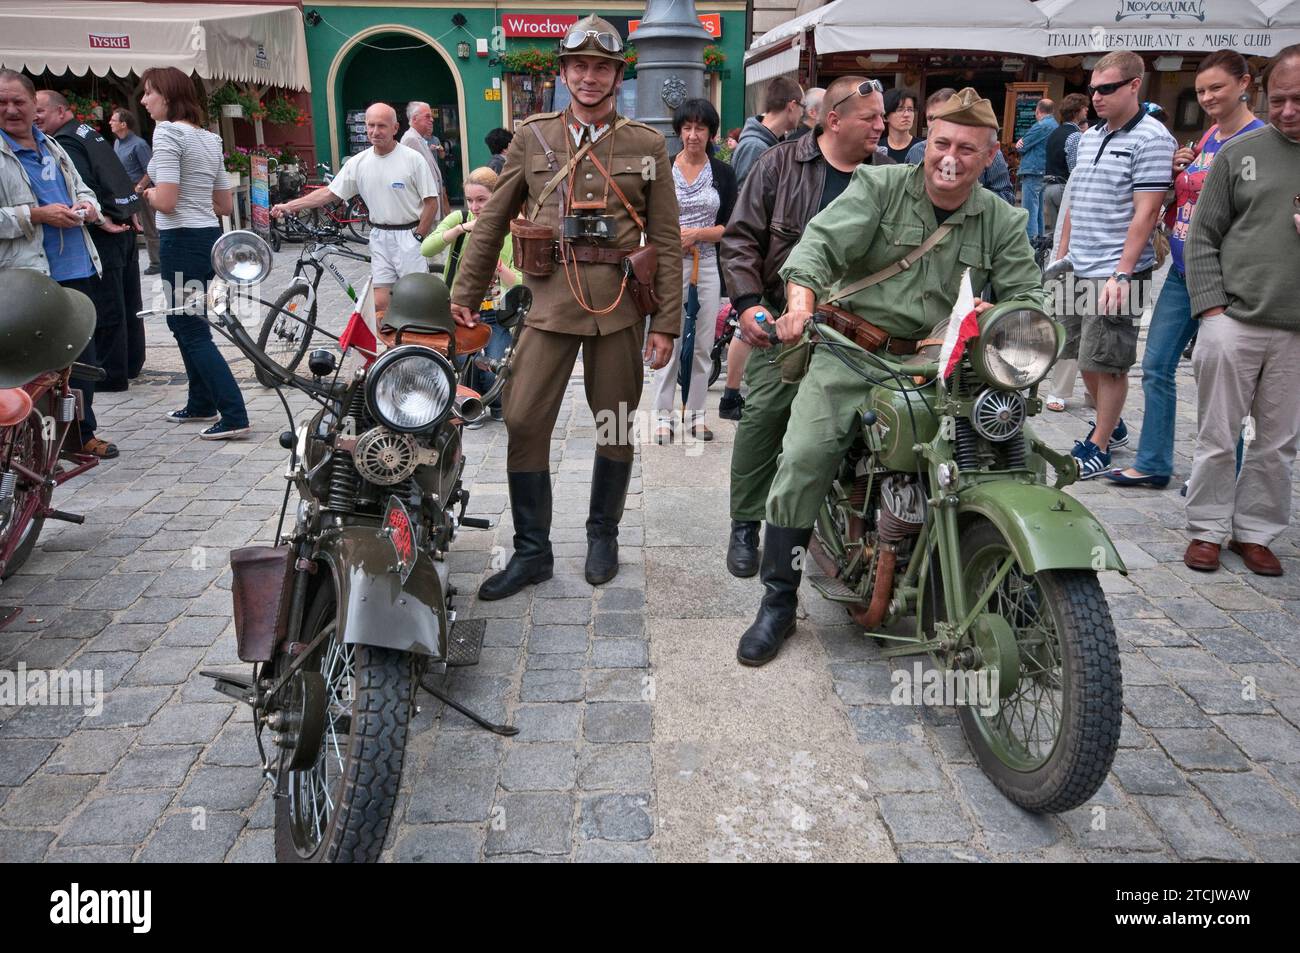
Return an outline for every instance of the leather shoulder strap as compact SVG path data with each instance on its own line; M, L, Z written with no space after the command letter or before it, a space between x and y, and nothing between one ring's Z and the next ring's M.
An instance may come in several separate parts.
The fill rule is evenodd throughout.
M938 228L917 247L894 263L858 281L837 289L826 297L825 302L830 303L839 301L851 295L882 282L911 267L926 254L941 242L952 231L953 226L945 224Z
M602 174L618 197L641 232L645 232L645 222L633 207L613 177L593 152L591 158L598 171Z
M548 166L556 174L545 184L528 218L534 219L542 206L556 188L560 186L592 148L596 144L590 141L583 145L564 168L560 168L555 152L546 141L537 127L533 125L529 127L537 138L547 156ZM609 134L632 121L626 117L618 117Z

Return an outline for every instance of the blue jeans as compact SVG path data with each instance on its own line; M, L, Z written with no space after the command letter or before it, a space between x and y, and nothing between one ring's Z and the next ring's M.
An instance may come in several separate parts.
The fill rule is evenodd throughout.
M177 341L189 382L186 410L194 416L210 416L219 411L223 425L240 428L249 426L247 411L240 390L228 365L214 342L210 326L197 314L179 312L168 315L167 324ZM219 228L179 228L160 230L160 263L163 280L177 290L172 305L181 304L184 287L193 282L207 283L215 275L209 259L212 246L221 233Z
M1030 174L1019 175L1022 191L1022 207L1028 211L1027 234L1030 239L1037 237L1042 231L1042 196L1044 185L1043 174Z
M1177 407L1176 372L1184 350L1197 331L1198 321L1193 317L1185 277L1171 266L1153 312L1142 365L1145 408L1139 448L1133 468L1143 475L1172 476L1175 420ZM1237 469L1240 470L1243 447L1239 439L1237 450Z
M497 324L494 315L483 314L481 320L491 328L491 336L483 352L486 358L497 360L503 356L511 340L511 332ZM475 367L475 388L480 394L484 394L492 387L496 380L496 375L490 371ZM491 405L491 409L501 409L501 398L500 394Z

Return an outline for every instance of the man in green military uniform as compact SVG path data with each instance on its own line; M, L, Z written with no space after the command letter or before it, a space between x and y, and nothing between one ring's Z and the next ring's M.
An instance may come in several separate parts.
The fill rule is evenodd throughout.
M586 580L597 586L617 574L617 537L634 455L634 417L644 382L643 356L656 369L667 364L682 323L681 242L674 185L664 137L649 127L616 114L615 103L626 63L622 39L612 25L593 14L573 24L559 44L560 75L573 97L567 110L529 117L514 135L494 194L476 221L452 294L452 312L458 324L474 325L507 232L535 299L515 356L503 406L508 434L507 470L515 532L515 551L506 568L481 584L479 598L502 599L552 576L550 439L579 348L583 352L585 390L598 427L587 530ZM657 252L657 273L642 284L654 288L658 302L639 303L629 273L643 240Z
M797 383L783 382L767 334L755 321L760 312L770 325L784 304L785 287L778 272L812 218L844 192L859 164L892 165L894 160L876 146L884 129L884 103L879 83L860 76L837 78L824 93L822 117L812 134L771 147L755 164L743 187L721 243L721 256L733 305L738 311L742 339L753 347L744 370L748 396L732 449L730 495L732 524L726 563L733 576L750 577L757 573L759 531Z
M818 302L832 300L891 336L885 348L894 355L910 354L952 310L964 269L970 268L972 288L981 289L990 281L998 299L1042 299L1040 277L1025 231L1026 212L1012 207L977 183L997 150L997 122L991 105L969 87L945 104L933 122L923 165L858 170L844 193L814 219L780 271L787 284L785 312L777 322L777 333L784 343L798 341ZM794 402L767 508L767 525L761 566L764 594L757 618L740 639L738 658L743 664L761 665L773 658L794 628L801 569L816 517L840 461L855 437L861 406L870 385L824 348L816 348ZM845 295L841 290L870 277L876 282ZM927 239L938 232L939 239L923 250ZM906 255L910 265L896 267Z

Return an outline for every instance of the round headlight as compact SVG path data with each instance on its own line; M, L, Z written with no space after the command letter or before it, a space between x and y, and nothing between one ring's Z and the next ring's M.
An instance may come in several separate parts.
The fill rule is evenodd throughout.
M406 433L423 431L440 423L450 411L456 390L455 373L449 361L435 350L426 347L407 345L389 351L379 358L370 369L366 387L366 400L371 414L378 422L394 431Z
M1014 305L994 308L981 323L979 343L972 356L977 370L986 381L996 387L1009 390L1019 390L1033 386L1045 377L1054 363L1060 347L1060 326L1042 311L1035 308Z
M214 244L210 256L210 261L218 276L233 285L248 285L260 283L270 273L273 263L272 250L266 241L251 231L242 230L229 232L219 237Z

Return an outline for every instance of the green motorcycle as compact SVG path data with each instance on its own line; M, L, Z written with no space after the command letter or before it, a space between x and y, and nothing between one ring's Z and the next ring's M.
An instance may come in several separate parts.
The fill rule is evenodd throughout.
M980 700L956 698L962 729L983 770L1007 797L1028 811L1064 812L1085 803L1101 785L1113 762L1120 734L1122 701L1120 661L1113 621L1096 573L1109 570L1128 572L1107 533L1083 504L1061 491L1079 475L1072 457L1052 450L1035 437L1027 422L1044 408L1037 391L1063 345L1064 329L1039 309L1009 302L985 311L959 360L948 361L946 377L930 356L903 360L867 351L814 317L809 333L816 347L828 347L872 384L860 409L860 432L821 508L809 550L822 573L808 580L826 599L844 604L850 616L881 642L886 659L925 654L933 660L946 686L969 684ZM1057 473L1052 485L1047 481L1047 464Z

